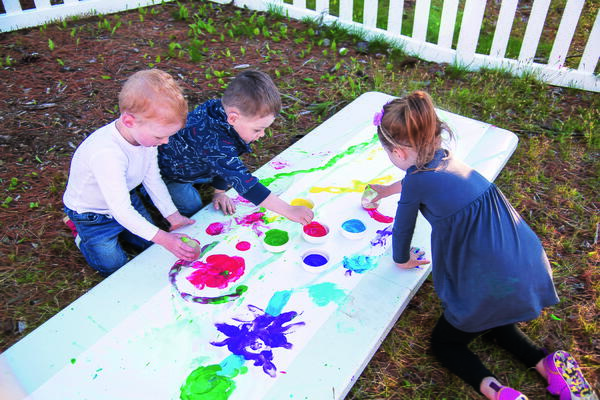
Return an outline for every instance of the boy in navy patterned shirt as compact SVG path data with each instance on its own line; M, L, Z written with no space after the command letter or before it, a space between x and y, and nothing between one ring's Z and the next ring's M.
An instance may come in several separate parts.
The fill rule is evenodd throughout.
M232 214L236 211L233 202L225 193L231 186L243 197L253 203L277 213L295 222L306 224L312 220L313 212L307 207L290 205L279 198L253 176L239 157L245 153L251 152L250 144L265 135L265 131L273 122L281 107L280 95L275 85L268 75L258 71L245 71L236 77L228 86L222 98L207 101L188 114L186 126L169 139L169 143L159 147L159 164L161 173L174 202L180 212L186 216L191 216L201 209L203 204L200 196L193 183L209 183L214 187L213 206L227 214Z

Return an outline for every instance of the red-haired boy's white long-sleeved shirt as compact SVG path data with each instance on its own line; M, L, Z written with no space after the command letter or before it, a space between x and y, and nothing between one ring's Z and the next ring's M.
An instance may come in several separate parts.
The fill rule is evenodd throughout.
M116 127L116 120L97 130L82 142L75 152L72 161L66 190L62 199L66 206L77 213L91 212L111 216L125 228L131 232L147 240L151 240L160 229L148 221L133 208L129 192L142 183L160 213L166 217L176 212L177 210L160 175L157 160L157 147L133 146L123 138Z

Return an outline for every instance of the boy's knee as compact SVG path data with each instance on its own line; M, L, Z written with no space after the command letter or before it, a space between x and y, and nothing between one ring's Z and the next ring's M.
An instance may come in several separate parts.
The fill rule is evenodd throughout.
M107 243L104 245L95 245L91 246L82 241L80 245L81 251L89 265L103 276L106 277L110 275L127 263L128 259L127 255L120 246Z

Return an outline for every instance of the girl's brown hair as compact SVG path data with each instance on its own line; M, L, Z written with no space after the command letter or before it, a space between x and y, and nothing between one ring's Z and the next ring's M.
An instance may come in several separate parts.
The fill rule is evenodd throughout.
M383 108L383 116L377 130L379 139L383 146L389 149L401 146L411 147L417 151L416 169L424 169L425 165L433 159L435 153L441 146L442 141L441 134L444 129L452 138L452 133L447 125L441 122L437 116L431 97L424 91L415 91L409 95L389 102Z
M151 119L160 121L164 123L171 123L180 122L184 125L188 110L188 105L187 101L184 97L180 87L170 74L158 69L151 69L136 72L127 79L119 94L119 106L121 113L128 112L145 119Z

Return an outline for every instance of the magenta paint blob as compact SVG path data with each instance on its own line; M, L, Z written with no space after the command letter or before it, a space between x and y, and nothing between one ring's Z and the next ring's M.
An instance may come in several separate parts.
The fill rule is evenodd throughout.
M325 265L328 261L327 257L321 254L316 253L312 253L307 255L303 258L303 262L308 266L313 267L319 267Z
M216 223L211 223L206 229L206 233L212 236L218 235L222 233L223 233L224 228L224 224L219 222L214 222Z
M380 213L377 209L372 208L364 208L367 212L371 218L372 218L378 222L385 223L389 223L393 222L394 218L392 217L386 216Z
M303 227L303 231L308 235L314 237L322 237L327 235L328 233L328 228L319 223L315 221L313 221Z
M236 249L242 251L246 251L250 249L251 248L251 244L249 242L245 241L241 241L236 244Z

